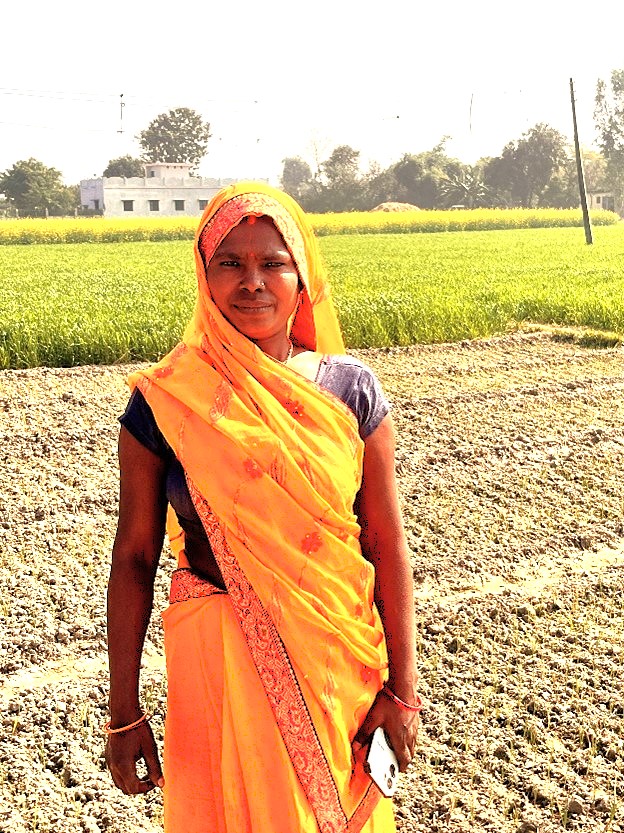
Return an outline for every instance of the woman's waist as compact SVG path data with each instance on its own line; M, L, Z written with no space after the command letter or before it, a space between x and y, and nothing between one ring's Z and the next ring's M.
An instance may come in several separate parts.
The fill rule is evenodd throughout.
M220 594L227 594L225 587L217 583L205 574L189 567L180 567L173 572L171 582L169 598L169 603L172 604L186 601L193 598L202 598Z

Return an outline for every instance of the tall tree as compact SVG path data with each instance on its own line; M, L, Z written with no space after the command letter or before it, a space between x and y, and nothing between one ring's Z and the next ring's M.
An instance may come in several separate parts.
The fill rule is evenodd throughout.
M393 167L394 174L400 187L396 199L414 204L421 208L432 208L443 207L445 198L442 187L449 177L460 177L464 167L458 160L448 156L445 149L447 137L443 137L439 143L430 150L416 154L405 154Z
M365 196L364 181L360 173L359 164L360 152L348 145L341 145L334 148L330 155L320 166L321 182L317 190L314 206L314 210L337 212L355 210L362 207Z
M103 177L144 177L144 162L140 159L133 157L130 155L126 155L110 160L106 168L103 173Z
M553 174L540 196L540 206L554 208L574 208L579 206L580 197L577 168L574 155L570 153L564 162ZM588 181L586 176L586 185Z
M598 80L596 94L594 116L598 134L598 144L606 160L605 179L616 198L616 206L624 207L624 69L612 70L609 87L603 80Z
M208 143L211 135L209 122L204 123L200 114L190 108L177 108L157 116L137 137L142 150L142 159L147 162L189 162L192 166L191 170L195 170L202 158L206 155Z
M521 139L507 143L500 156L490 160L484 171L484 179L487 185L495 189L502 198L514 205L525 207L533 207L543 204L543 196L551 180L560 169L565 166L569 158L569 143L562 134L545 124L539 123L522 135Z
M61 174L57 169L46 166L34 158L17 162L9 169L0 174L0 190L21 214L37 216L46 213L56 216L71 214L78 205L75 188L69 188L62 183Z
M282 161L283 167L282 173L280 181L282 189L288 193L301 204L304 209L306 208L305 202L307 197L313 187L313 178L311 169L308 163L304 161L301 157L287 157Z

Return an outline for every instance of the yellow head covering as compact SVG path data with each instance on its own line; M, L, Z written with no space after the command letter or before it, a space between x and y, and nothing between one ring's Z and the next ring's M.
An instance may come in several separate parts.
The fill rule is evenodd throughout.
M205 268L215 250L231 230L246 216L267 216L271 218L289 249L295 263L305 291L291 330L291 337L295 343L306 349L326 353L344 353L344 346L336 314L330 296L328 283L315 236L307 218L296 202L287 194L260 182L242 182L224 189L216 195L207 207L198 226L195 241L195 256L198 281L198 297L194 315L185 333L184 340L189 345L197 342L206 333L214 330L214 306L207 291ZM223 330L217 325L217 337L229 343L233 335L227 329Z

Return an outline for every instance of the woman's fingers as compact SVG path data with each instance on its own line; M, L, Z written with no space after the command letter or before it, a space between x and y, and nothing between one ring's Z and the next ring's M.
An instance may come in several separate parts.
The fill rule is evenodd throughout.
M144 756L145 763L147 767L147 776L149 780L153 785L162 789L164 786L164 779L156 745L152 737L152 745L145 751Z
M418 725L419 721L417 715L395 708L393 713L389 714L387 721L384 726L390 742L397 756L401 772L405 772L413 757L416 745Z
M115 785L126 794L143 794L157 787L162 787L164 783L158 752L150 727L145 724L136 729L116 735L110 735L106 746L105 757ZM139 760L144 760L147 770L147 777L139 778L136 765Z
M398 726L391 725L385 728L390 744L394 750L398 760L400 771L405 772L412 759L414 746L408 730L404 725Z
M395 753L399 764L400 771L404 773L412 759L416 744L419 720L417 714L408 712L400 708L386 697L380 694L373 704L360 728L356 734L353 743L354 752L368 744L375 729L379 726L383 727L389 742Z

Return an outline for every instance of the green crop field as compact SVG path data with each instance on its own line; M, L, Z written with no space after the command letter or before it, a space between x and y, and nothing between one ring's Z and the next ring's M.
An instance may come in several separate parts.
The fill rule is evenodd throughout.
M421 234L339 235L323 237L321 243L348 347L384 346L451 341L487 336L528 322L580 326L624 336L624 225L594 228L594 246L587 246L581 228L554 228ZM157 358L177 341L192 310L195 288L192 244L188 241L15 245L3 246L0 261L0 368L122 362Z

